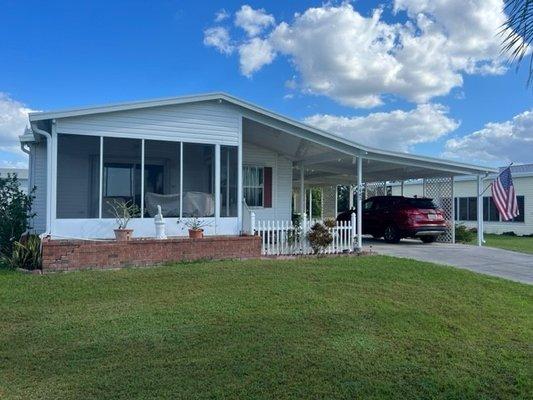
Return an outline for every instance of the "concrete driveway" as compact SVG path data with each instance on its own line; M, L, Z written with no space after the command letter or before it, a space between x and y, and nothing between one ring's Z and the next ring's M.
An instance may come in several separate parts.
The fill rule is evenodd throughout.
M365 249L371 247L375 253L430 262L452 266L528 284L533 284L533 255L526 254L505 250L487 247L481 247L470 245L436 243L423 245L420 241L404 239L398 244L388 244L381 240L365 239L364 244Z

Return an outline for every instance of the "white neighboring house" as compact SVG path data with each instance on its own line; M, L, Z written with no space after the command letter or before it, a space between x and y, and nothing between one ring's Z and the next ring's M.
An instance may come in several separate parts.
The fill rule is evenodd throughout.
M154 205L162 205L169 235L186 235L186 228L175 223L180 219L196 216L208 222L206 235L237 235L248 230L252 210L257 220L278 222L289 221L293 212L305 209L305 187L320 187L334 199L336 185L356 185L363 188L363 182L402 180L421 178L450 178L469 174L482 175L496 171L492 168L476 166L452 161L375 149L358 144L275 113L224 93L215 93L30 114L29 119L31 128L20 137L22 148L30 154L30 180L37 188L34 210L37 214L34 226L37 232L45 232L53 238L112 238L115 222L110 212L108 202L114 199L133 201L145 212L130 223L136 237L154 236ZM294 210L291 204L293 190L301 194ZM357 220L358 243L361 247L361 218ZM335 216L333 208L323 212L324 216ZM361 194L356 207L361 210Z
M520 215L511 221L502 221L497 210L494 206L490 186L483 194L483 209L484 231L488 233L500 234L511 231L519 235L528 235L533 234L533 163L524 165L511 165L511 171L518 202ZM454 191L455 203L455 221L472 228L477 226L477 201L476 197L477 185L477 178L473 176L455 177ZM423 181L417 181L404 183L404 196L424 196ZM496 178L497 174L491 174L483 180L485 189ZM401 194L401 188L399 184L394 184L391 189L393 195Z
M20 168L0 168L0 178L6 178L9 174L13 175L13 174L17 176L21 190L25 193L28 193L29 186L28 175L28 169Z

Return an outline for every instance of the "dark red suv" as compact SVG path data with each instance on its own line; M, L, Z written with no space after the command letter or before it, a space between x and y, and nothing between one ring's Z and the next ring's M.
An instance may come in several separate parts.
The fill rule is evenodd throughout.
M438 236L446 231L447 225L441 210L436 207L431 198L411 198L400 196L376 196L363 201L363 234L370 234L375 238L383 237L387 243L398 243L402 237L420 238L424 244L434 242ZM349 220L353 210L339 214L336 220Z

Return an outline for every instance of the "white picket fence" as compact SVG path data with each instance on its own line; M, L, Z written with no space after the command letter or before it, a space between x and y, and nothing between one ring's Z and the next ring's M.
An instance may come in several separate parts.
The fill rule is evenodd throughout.
M307 233L313 224L322 221L316 220L308 220L304 217L299 227L291 221L255 221L255 216L252 211L251 218L251 227L253 232L261 237L263 255L287 255L312 254L313 251L307 239ZM333 241L323 252L327 254L349 252L354 251L356 231L355 215L352 215L351 222L337 222L336 226L332 228L328 228L333 237Z

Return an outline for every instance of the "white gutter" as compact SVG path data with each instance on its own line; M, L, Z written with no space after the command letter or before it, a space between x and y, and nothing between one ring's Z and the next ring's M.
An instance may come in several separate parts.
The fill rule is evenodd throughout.
M47 195L46 200L46 231L40 236L42 237L47 236L51 234L51 218L52 196L51 186L52 184L52 138L50 133L44 130L37 128L35 124L31 123L32 130L33 132L43 136L46 138L47 146L47 180L46 191Z

